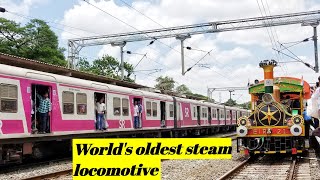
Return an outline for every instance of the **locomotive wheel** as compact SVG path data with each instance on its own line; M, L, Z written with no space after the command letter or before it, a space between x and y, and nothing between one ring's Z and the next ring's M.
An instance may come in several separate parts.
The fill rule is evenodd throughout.
M32 157L36 159L40 159L43 158L44 154L43 156L43 153L39 147L35 147L33 148Z

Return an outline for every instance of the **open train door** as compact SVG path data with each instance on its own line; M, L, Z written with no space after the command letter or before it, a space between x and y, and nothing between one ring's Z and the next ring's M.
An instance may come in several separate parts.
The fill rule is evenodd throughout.
M200 108L200 106L197 106L197 125L201 125L200 116L201 118L200 114L201 115L200 111L201 113Z
M31 133L40 133L49 133L51 132L53 113L49 113L46 118L46 122L42 122L41 120L40 103L42 98L43 100L45 94L47 93L51 104L51 107L50 112L53 108L52 103L52 93L51 86L41 84L37 83L38 84L32 84L31 87L31 118L32 116L31 125L31 129L32 129ZM45 126L44 128L44 132L42 132L42 130L41 126Z
M98 129L97 118L98 115L96 109L97 103L100 102L101 99L102 103L106 103L105 104L107 110L107 95L106 93L94 92L94 105L95 109L94 107L95 121L95 129ZM104 120L106 120L102 122L102 129L107 129L108 127L106 114L105 113ZM120 110L118 110L119 112L120 114Z
M220 111L221 110L217 109L217 115L218 125L220 125Z
M180 128L183 124L183 122L181 114L181 104L179 101L177 104L177 115L178 125Z
M174 110L173 108L174 113L173 118L174 116L174 128L179 128L183 125L183 121L182 118L183 118L181 114L181 103L177 101L177 98L175 97L173 97L173 106Z
M233 111L231 110L229 110L230 114L230 123L232 126L233 116Z
M211 113L212 115L211 108L211 107L208 107L208 122L210 126L211 124L212 116Z
M166 103L164 101L160 101L160 117L161 127L166 127Z

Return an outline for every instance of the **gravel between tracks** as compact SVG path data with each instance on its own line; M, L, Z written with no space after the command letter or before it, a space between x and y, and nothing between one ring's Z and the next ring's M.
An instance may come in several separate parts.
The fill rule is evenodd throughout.
M320 164L319 160L315 160L314 159L310 160L310 167L311 177L316 180L319 180L320 178ZM314 152L313 150L310 154L309 152L309 157L312 158L318 158Z
M64 161L62 162L58 162L47 165L44 165L39 167L35 167L33 166L27 169L18 170L18 171L8 173L0 174L0 179L3 180L17 180L25 178L32 177L39 175L46 174L53 172L64 170L68 169L72 167L72 162L70 161ZM72 177L71 178L72 180Z
M236 141L232 141L233 145L232 158L231 160L168 160L162 162L162 180L207 180L216 179L220 177L231 169L239 164L245 159L243 156L236 152Z

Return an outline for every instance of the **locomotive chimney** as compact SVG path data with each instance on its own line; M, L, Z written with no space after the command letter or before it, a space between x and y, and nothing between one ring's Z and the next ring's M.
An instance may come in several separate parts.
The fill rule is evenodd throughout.
M273 75L273 68L277 66L277 62L274 60L263 60L265 61L261 61L259 64L260 67L263 68L264 72L264 79L265 93L273 93Z

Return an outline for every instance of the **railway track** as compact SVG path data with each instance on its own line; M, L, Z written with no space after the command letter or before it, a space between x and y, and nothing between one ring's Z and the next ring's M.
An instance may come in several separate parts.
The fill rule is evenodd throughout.
M39 175L31 177L25 178L22 180L40 180L50 178L55 178L66 175L72 174L72 168L70 169L68 169L54 172L46 174Z
M33 167L37 167L46 165L50 165L50 164L62 162L66 161L70 161L73 159L70 157L63 157L65 158L51 159L47 160L33 161L22 164L17 164L10 166L0 166L0 174L8 173L16 171L23 169L29 169Z
M309 161L284 158L273 156L265 156L260 159L255 159L251 158L245 160L237 166L219 178L219 180L228 180L259 179L267 179L288 180L299 179L308 180L312 180L310 172Z

